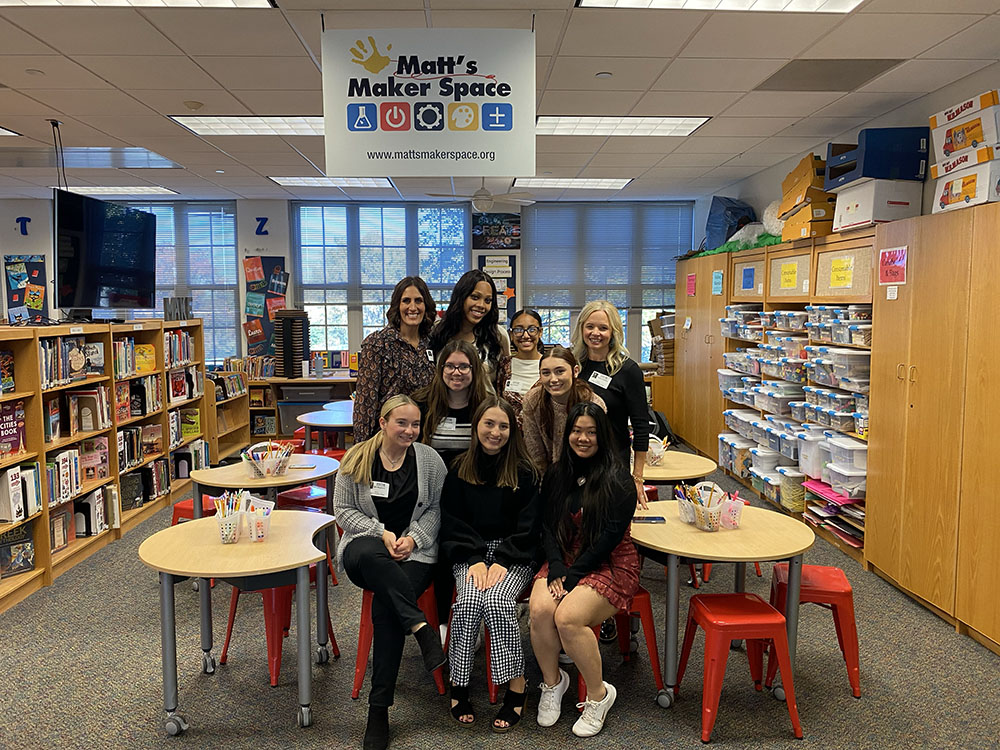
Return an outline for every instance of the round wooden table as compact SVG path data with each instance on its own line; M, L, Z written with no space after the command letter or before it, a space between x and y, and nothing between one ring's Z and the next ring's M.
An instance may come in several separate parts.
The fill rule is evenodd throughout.
M200 595L202 671L211 675L215 670L215 660L212 654L212 620L209 578L225 579L247 591L295 583L298 684L298 723L302 728L311 724L311 698L309 566L316 563L317 624L318 646L315 659L319 664L328 662L326 555L312 542L316 535L334 526L334 518L326 514L285 510L272 512L268 537L259 543L244 539L234 544L222 545L215 518L201 518L166 528L143 541L138 550L139 560L160 574L161 635L163 688L166 733L180 735L189 725L178 712L178 685L174 584L188 577L201 578Z
M332 401L323 405L323 410L335 413L348 426L352 425L353 421L353 413L354 401L350 399L344 400Z
M631 536L637 546L667 555L667 574L665 672L666 688L656 699L663 708L672 705L678 664L679 596L680 576L678 567L680 558L736 563L735 591L744 591L745 563L770 560L789 560L789 568L786 616L790 656L793 666L797 640L798 612L801 581L802 554L814 544L815 534L806 524L782 513L752 506L744 507L739 530L721 529L715 532L706 532L680 520L676 501L649 502L649 510L636 509L635 516L663 516L667 521L656 524L631 524ZM775 689L776 697L782 698L784 694L780 687Z
M307 453L312 447L312 433L314 429L321 434L329 431L338 433L338 446L343 448L343 432L353 429L353 401L327 403L322 410L303 414L296 417L297 422L306 426L305 439L305 446ZM327 409L332 405L337 405L338 409ZM346 403L348 407L339 407L340 403Z
M339 470L339 461L326 456L303 454L293 454L287 472L281 476L260 478L251 477L247 468L242 462L205 469L194 470L189 473L194 485L194 495L197 500L203 493L203 487L209 487L233 490L239 489L254 490L264 490L273 502L277 489L298 486L333 476ZM333 482L327 481L327 512L332 513ZM194 502L195 519L201 516L201 502Z
M668 450L663 457L660 464L656 466L646 464L643 468L643 477L645 483L674 483L687 480L705 477L717 470L717 464L712 460L699 455L675 450Z

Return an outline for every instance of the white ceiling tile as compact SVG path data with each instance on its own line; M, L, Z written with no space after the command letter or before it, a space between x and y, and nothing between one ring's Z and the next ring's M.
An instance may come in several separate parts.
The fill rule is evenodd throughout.
M206 141L216 146L223 151L235 155L246 153L266 152L271 153L295 153L294 149L281 136L219 136L205 137ZM322 144L322 138L313 136L312 138Z
M224 169L228 166L240 163L230 158L224 154L218 151L211 152L176 152L171 154L169 158L173 161L188 169L194 168L196 166L210 166L214 169Z
M99 132L75 119L67 116L59 116L63 141L65 146L120 146L129 145L122 141ZM4 116L2 120L2 126L22 135L37 139L49 146L52 142L52 126L44 116Z
M880 92L893 93L898 92L929 93L975 72L991 64L988 60L939 60L919 59L907 61L862 87L859 92Z
M752 148L747 150L747 153L780 154L784 155L805 154L811 151L825 156L826 150L826 144L823 140L812 137L772 137Z
M681 57L708 58L740 58L761 59L792 58L838 24L842 17L835 14L759 13L719 12L713 14L681 51Z
M630 168L634 167L647 168L654 166L662 158L660 154L650 153L616 153L600 152L594 156L589 165L595 167L610 167L617 166Z
M344 191L351 200L400 200L399 194L393 189L365 188L349 188Z
M653 90L684 91L748 91L769 77L788 61L781 59L731 59L679 58L674 60L653 86Z
M996 0L963 0L959 3L943 3L938 0L871 0L858 9L858 13L883 13L942 14L953 13L957 10L967 13L992 13L997 12L997 5ZM934 19L929 19L932 24Z
M571 153L594 152L608 139L602 136L536 136L536 153L556 153L567 152Z
M116 115L137 116L153 114L147 106L125 93L114 89L103 90L53 89L34 91L32 96L55 110L71 116L98 116L112 113Z
M666 184L676 184L680 181L690 180L698 177L709 171L710 167L695 166L681 167L668 166L670 167L658 166L651 169L642 176L641 181L648 185L653 184L663 185Z
M578 176L581 167L572 167L542 166L536 164L535 176L567 178L572 178Z
M725 162L725 166L742 166L762 168L770 167L786 159L789 155L759 152L752 149L740 154Z
M252 113L258 115L297 115L322 116L323 112L322 93L320 89L310 91L302 90L233 90L232 94L241 101L245 103Z
M4 19L0 18L0 55L35 55L58 54L58 51L31 36Z
M423 0L282 0L281 8L285 10L316 10L329 11L368 10L416 10L423 11L424 4Z
M1000 16L991 16L984 19L928 50L920 57L936 59L956 59L971 60L975 59L994 60L1000 58Z
M698 128L697 132L699 136L771 136L783 129L792 125L798 120L794 117L723 117L714 118Z
M26 55L22 56L0 56L0 83L9 88L27 91L38 89L64 89L68 88L89 89L101 89L110 88L108 83L68 58L57 55ZM41 70L45 75L27 74L26 70Z
M265 57L276 56L294 56L304 53L303 45L278 9L171 8L167 9L144 9L144 15L189 56L229 55L245 56L249 53Z
M563 91L547 90L544 94L538 109L537 115L627 115L640 97L639 92L617 91Z
M870 119L886 113L918 98L920 94L906 93L878 93L857 92L846 95L834 103L814 113L817 117L854 117Z
M705 13L690 11L646 10L639 12L628 9L608 9L574 9L559 49L560 55L599 56L673 57L691 34L706 17Z
M740 92L698 92L684 91L680 92L652 91L644 94L630 114L645 116L714 116L723 111L744 94Z
M126 92L160 114L169 115L240 115L250 114L249 110L244 106L230 93L221 89L213 90L133 90ZM196 110L190 110L183 102L192 101L200 102L203 106Z
M118 116L106 115L104 116L82 116L77 119L98 130L123 139L142 138L146 136L173 136L183 133L184 129L178 124L164 116L153 115L145 116Z
M280 89L294 86L298 89L312 89L321 87L321 75L313 62L308 56L294 57L234 57L200 57L195 59L197 63L226 88L231 90L268 89Z
M433 10L431 16L431 22L435 28L499 28L528 29L532 28L532 15L534 20L536 55L547 56L553 54L566 14L560 11L502 10Z
M164 90L217 89L220 85L187 57L155 56L124 56L103 55L99 56L77 56L76 60L82 65L118 88L129 90ZM64 84L55 88L66 88L68 84Z
M715 178L721 182L743 180L762 170L761 168L747 165L732 166L728 163L711 171L704 175L705 178L710 179Z
M814 59L859 58L877 59L890 58L906 59L917 55L950 36L976 22L982 16L937 14L933 16L897 13L867 14L850 16L830 34L804 52L802 57Z
M128 8L109 8L60 7L57 11L51 8L4 8L6 18L57 49L63 54L71 56L82 54L143 54L182 55L182 51L135 10ZM53 12L58 13L58 22L53 22Z
M613 136L608 138L606 143L600 148L603 153L641 153L666 154L675 150L687 138L676 136Z
M2 118L9 116L29 116L34 115L49 116L53 114L52 107L36 100L35 94L39 92L33 92L31 97L9 89L0 89L0 126L2 126Z
M843 133L864 123L871 118L859 117L820 117L814 116L801 120L776 134L777 136L830 137ZM834 105L829 108L833 111L839 111L837 107Z
M702 137L690 136L676 149L675 153L719 153L738 154L760 143L763 139L759 137L714 137L708 136Z
M286 13L289 23L303 38L318 61L321 57L321 34L324 22L326 28L361 29L400 28L426 28L426 19L423 11L398 10L394 11L361 11L349 10L323 14L317 10L290 11Z
M732 158L730 153L680 153L676 152L667 155L657 164L657 168L666 167L678 168L681 167L698 167L709 168L718 166Z
M573 167L580 168L587 164L594 156L593 152L585 153L554 153L536 154L536 169L559 167Z
M647 170L641 167L611 166L605 166L603 167L588 167L582 170L578 176L582 177L601 178L635 178Z
M571 9L575 4L575 0L429 0L430 8L435 9L494 8L499 9L515 8L520 9ZM354 3L357 0L346 0Z
M842 97L843 93L833 92L773 92L753 91L748 93L739 101L725 111L725 116L773 117L804 117Z
M661 58L578 57L568 56L558 56L547 83L547 88L567 90L609 90L613 91L628 90L643 91L647 90L663 69L666 61ZM595 77L598 72L609 72L614 75L609 78L599 78Z
M209 142L186 131L182 131L183 135L167 137L155 137L145 138L143 142L145 147L157 153L165 154L170 153L195 153L218 152L218 148Z

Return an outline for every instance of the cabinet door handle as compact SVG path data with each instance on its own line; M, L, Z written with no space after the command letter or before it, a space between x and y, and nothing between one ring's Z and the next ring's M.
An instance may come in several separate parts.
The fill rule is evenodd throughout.
M709 338L708 334L706 334L703 339L703 342L707 344L709 343Z
M916 382L917 366L910 366L908 372L908 380L911 384Z
M896 375L897 379L901 380L901 381L905 379L905 364L900 362L897 366Z

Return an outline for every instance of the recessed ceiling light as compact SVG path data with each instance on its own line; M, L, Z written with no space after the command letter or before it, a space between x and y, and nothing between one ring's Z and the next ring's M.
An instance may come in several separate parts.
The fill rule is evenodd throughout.
M515 178L514 187L533 188L557 188L603 190L621 190L635 178L617 178L613 179L607 178L545 178L534 177L530 178Z
M97 195L107 196L111 195L116 196L149 195L177 195L178 193L169 189L157 186L138 186L122 187L100 186L70 186L66 188L60 188L52 185L52 189L64 189L70 192L82 195L99 196Z
M198 135L207 136L248 136L261 135L284 136L320 136L324 134L324 121L322 116L170 116L171 119Z
M268 0L0 0L0 6L16 6L20 7L31 6L92 6L172 7L236 8L272 8L276 6Z
M665 9L733 10L807 13L811 12L822 13L848 13L861 4L862 0L577 0L577 7Z
M587 135L610 136L687 136L711 118L704 117L629 117L607 116L538 116L536 123L535 135Z
M226 172L223 170L215 170L215 173L218 174L223 174Z
M280 185L291 187L337 187L360 188L393 188L388 178L327 177L277 177L269 176L268 178Z
M605 79L613 77L613 73L606 71L596 72L595 77L598 78Z
M0 128L0 136L18 136L21 134L6 129L1 127Z
M42 70L34 68L29 68L24 71L27 75L36 76L43 76L47 74ZM1 4L4 0L0 0Z

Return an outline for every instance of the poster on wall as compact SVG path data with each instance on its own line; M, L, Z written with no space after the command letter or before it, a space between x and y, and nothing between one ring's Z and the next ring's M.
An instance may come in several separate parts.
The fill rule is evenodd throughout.
M477 213L472 216L472 250L520 250L520 230L521 220L519 214Z
M45 259L43 255L5 255L4 260L4 269L8 323L37 321L48 318L48 302L46 291Z
M289 275L285 268L285 258L281 256L247 256L243 261L245 277L245 303L244 312L247 317L243 327L247 342L246 352L251 355L274 355L273 335L274 331L274 317L276 312L286 308L286 292L288 285Z
M489 275L493 280L497 290L496 304L499 312L499 324L505 328L509 327L510 317L518 308L518 252L501 254L485 251L475 254L476 267Z
M492 28L406 28L402 29L326 29L322 35L322 56L326 173L331 176L375 177L396 176L448 176L489 177L530 176L535 174L535 39L531 30Z

